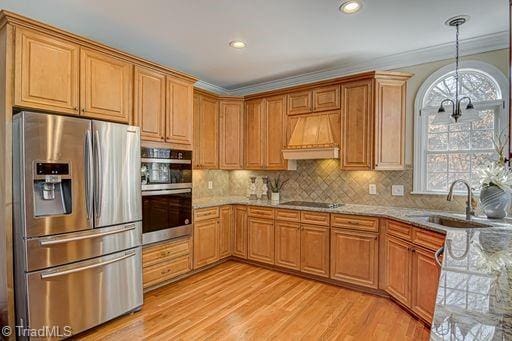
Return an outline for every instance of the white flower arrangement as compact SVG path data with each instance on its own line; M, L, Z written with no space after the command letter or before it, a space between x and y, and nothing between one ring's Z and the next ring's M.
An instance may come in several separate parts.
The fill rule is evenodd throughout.
M512 192L512 171L505 164L497 163L492 163L487 168L478 170L479 175L481 179L481 187L483 188L491 186L496 186L507 192Z

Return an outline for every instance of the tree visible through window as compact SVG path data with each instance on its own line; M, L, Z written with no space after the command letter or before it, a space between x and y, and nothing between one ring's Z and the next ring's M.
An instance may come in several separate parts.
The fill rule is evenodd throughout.
M462 69L460 73L459 86L460 96L470 96L480 115L479 121L441 125L436 125L432 123L442 99L455 97L455 81L454 72L448 73L437 79L428 89L423 98L421 113L423 117L420 137L422 145L421 165L423 169L415 174L421 173L422 192L447 192L450 184L457 179L464 179L469 181L474 187L478 186L479 180L476 175L476 171L480 168L485 167L497 157L493 146L493 138L499 134L502 126L500 120L503 103L501 90L496 80L486 73L475 69Z

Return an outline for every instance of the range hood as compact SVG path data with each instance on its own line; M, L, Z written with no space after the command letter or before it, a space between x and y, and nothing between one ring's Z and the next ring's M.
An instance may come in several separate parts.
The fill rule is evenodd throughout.
M325 114L319 114L317 115L310 115L299 117L291 135L290 139L285 149L282 150L284 159L291 160L324 159L339 158L339 147L335 140L329 115Z

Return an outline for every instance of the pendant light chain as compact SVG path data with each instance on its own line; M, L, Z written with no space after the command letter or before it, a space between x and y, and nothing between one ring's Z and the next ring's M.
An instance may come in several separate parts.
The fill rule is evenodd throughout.
M457 104L459 97L459 30L460 24L457 24L456 27L456 65L455 72L456 88L456 92L455 101ZM458 107L456 110L458 111Z

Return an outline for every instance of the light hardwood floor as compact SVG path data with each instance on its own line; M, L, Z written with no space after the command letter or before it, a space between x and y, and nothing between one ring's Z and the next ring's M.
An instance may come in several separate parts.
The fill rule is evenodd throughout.
M79 336L83 340L137 340L141 339L162 340L297 340L428 340L429 330L388 299L358 292L237 262L227 262L174 284L158 289L147 294L141 311L115 320Z

